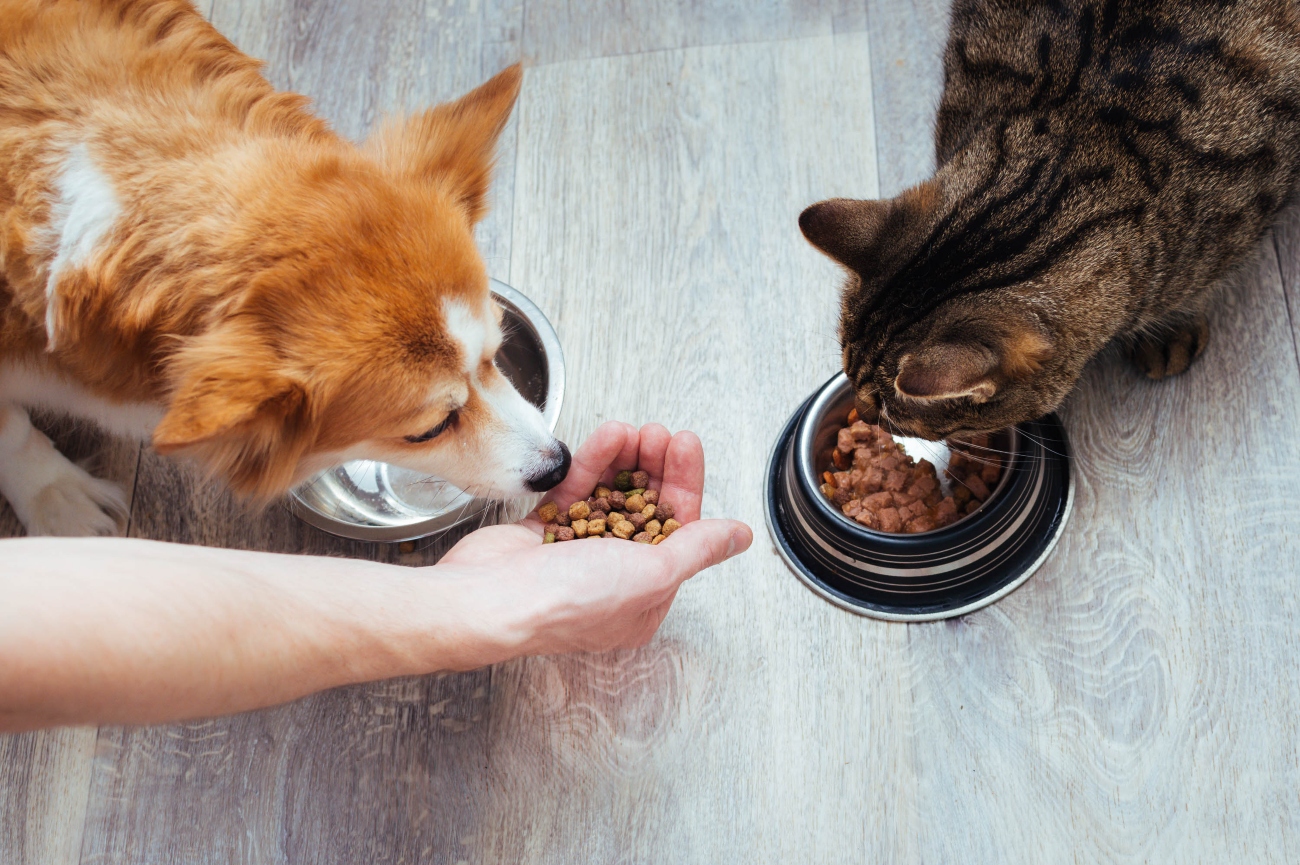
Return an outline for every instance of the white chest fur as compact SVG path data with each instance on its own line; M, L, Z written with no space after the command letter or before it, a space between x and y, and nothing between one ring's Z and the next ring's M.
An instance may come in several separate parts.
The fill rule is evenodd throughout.
M85 144L78 144L69 151L56 181L55 197L51 207L51 220L47 230L54 252L46 287L46 327L49 344L54 345L59 280L64 273L87 264L120 216L122 210L111 181L95 164Z
M94 395L78 385L40 366L8 363L0 365L0 403L11 402L30 408L41 408L91 421L113 434L147 441L165 412L161 405L146 403L116 403Z

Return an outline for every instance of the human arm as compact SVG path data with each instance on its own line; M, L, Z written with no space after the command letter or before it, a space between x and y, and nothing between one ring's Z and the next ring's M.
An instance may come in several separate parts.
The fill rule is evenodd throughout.
M536 522L484 528L466 537L434 568L412 569L354 560L268 554L118 539L21 539L0 542L0 729L13 730L68 723L144 723L228 713L270 705L343 684L444 670L465 670L523 655L640 645L650 638L664 617L682 580L747 548L753 536L741 522L698 519L703 482L703 453L693 434L604 424L575 454L573 470L553 496L562 501L586 494L602 476L640 464L661 482L664 500L675 503L684 526L657 547L607 539L543 545Z

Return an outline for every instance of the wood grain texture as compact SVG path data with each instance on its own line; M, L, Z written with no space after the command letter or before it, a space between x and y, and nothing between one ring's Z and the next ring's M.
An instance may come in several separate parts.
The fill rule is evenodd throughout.
M942 90L942 57L947 38L950 0L865 0L872 48L872 80L881 196L891 197L932 175L934 169L934 118ZM843 195L861 197L850 189Z
M687 47L830 35L839 21L847 26L855 19L852 0L523 0L525 19L523 34L524 57L533 65Z
M531 296L558 326L571 376L561 433L572 443L611 417L699 431L710 459L705 514L743 517L760 530L752 552L686 584L657 641L641 651L520 661L479 673L346 688L265 712L156 728L61 731L0 738L0 862L174 863L425 862L1265 863L1294 861L1300 842L1300 759L1291 721L1300 709L1297 517L1300 312L1300 210L1290 210L1214 311L1212 345L1186 376L1148 383L1112 352L1093 364L1063 412L1075 457L1076 508L1061 544L1038 575L998 605L954 622L893 626L844 614L806 591L781 563L762 528L761 483L770 444L793 408L837 368L835 269L802 242L794 220L802 206L826 196L892 194L928 174L946 6L929 0L755 4L744 22L727 2L611 4L492 0L424 4L213 0L212 16L239 45L271 59L271 78L314 95L340 129L359 136L384 112L455 95L523 54L550 65L528 69L520 108L506 138L494 217L479 230L492 272ZM340 542L301 526L280 508L252 515L181 467L143 454L131 532L186 542L430 562L443 544L403 556L389 548ZM103 442L65 443L84 456Z
M774 435L803 396L836 369L836 270L802 241L794 219L802 206L847 184L875 194L869 47L865 34L748 45L716 46L542 67L529 72L520 112L511 279L553 318L565 346L570 382L564 430L574 442L603 420L655 421L699 432L709 459L705 514L738 516L761 528L762 468ZM489 825L497 827L480 862L579 862L844 861L845 850L907 850L907 813L863 808L880 796L908 802L910 748L903 724L906 630L872 627L817 600L790 575L761 534L754 552L686 585L658 641L643 652L520 661L500 668L493 679Z
M1243 284L1225 292L1212 317L1212 343L1195 367L1179 379L1150 383L1113 352L1092 365L1064 413L1075 458L1076 509L1060 547L1036 577L1002 603L953 623L909 627L915 730L926 747L916 753L920 795L945 830L924 836L922 861L1021 862L1284 862L1294 858L1300 824L1300 769L1294 736L1286 731L1300 693L1298 621L1294 492L1300 479L1294 432L1300 422L1300 373L1294 361L1277 258L1268 240L1248 266Z
M65 865L77 862L85 815L95 737L93 727L32 732L16 736L0 736L0 863L7 865ZM32 418L37 427L46 432L65 455L102 477L119 484L131 497L141 445L112 437L89 425L38 413ZM22 536L24 532L8 503L0 496L0 538Z
M182 725L100 730L81 862L202 863L457 861L478 825L476 802L484 788L488 670L473 673L342 689L269 711ZM478 2L366 4L215 0L213 22L245 51L268 59L267 75L275 84L312 95L318 111L349 137L362 136L386 112L420 108L477 86L506 52L500 49L485 62L485 10ZM205 483L192 469L146 450L141 456L131 535L176 542L321 555L342 555L415 565L434 562L457 537L445 537L402 555L396 547L339 540L306 526L280 505L251 512L217 485ZM509 198L503 220L483 226L487 247L504 240L492 270L504 274L508 258ZM507 150L503 176L512 177Z
M96 730L92 727L29 732L19 735L0 736L0 861L8 865L74 865L78 864L90 782Z

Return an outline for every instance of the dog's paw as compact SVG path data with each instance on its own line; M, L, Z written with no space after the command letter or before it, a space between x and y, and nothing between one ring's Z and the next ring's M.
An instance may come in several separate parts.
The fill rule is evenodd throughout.
M117 485L94 477L78 467L69 463L52 481L37 491L24 507L16 507L29 535L64 536L115 536L121 534L126 522L128 511L126 496Z
M1138 337L1130 351L1131 360L1149 378L1158 380L1185 372L1206 347L1209 337L1208 319L1203 315L1198 315L1158 334L1143 334Z

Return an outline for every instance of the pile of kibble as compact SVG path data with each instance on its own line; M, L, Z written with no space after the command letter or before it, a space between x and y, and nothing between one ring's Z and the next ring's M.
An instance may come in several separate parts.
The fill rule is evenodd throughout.
M648 472L624 470L618 473L613 482L613 489L599 485L588 499L575 502L563 513L554 502L544 502L536 511L544 527L544 544L586 538L611 537L649 544L658 544L680 527L671 504L660 502L658 490L649 488L650 478Z
M946 474L952 482L952 495L944 497L935 467L928 460L914 461L884 428L860 420L855 409L848 414L847 425L839 430L829 469L823 473L822 491L844 514L867 528L890 533L920 533L950 525L982 505L1001 476L1001 459L988 449L988 437L982 434L962 441L965 453L952 448Z

